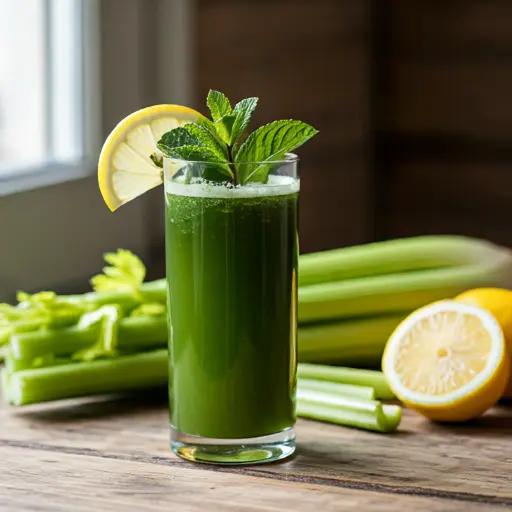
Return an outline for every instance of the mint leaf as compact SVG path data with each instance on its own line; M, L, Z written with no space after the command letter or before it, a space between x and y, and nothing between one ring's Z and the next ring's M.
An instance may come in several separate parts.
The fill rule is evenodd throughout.
M201 117L196 120L195 123L196 124L204 128L222 144L224 143L218 134L214 123L209 119L205 117Z
M224 143L231 147L232 144L232 136L233 126L236 120L236 116L232 114L227 114L221 118L216 121L214 125L218 134Z
M169 150L170 154L167 156L189 162L189 166L194 165L193 177L199 176L210 181L231 181L233 177L233 173L228 165L224 163L224 159L205 147L196 145L177 147Z
M271 162L285 158L285 154L294 150L318 133L316 129L304 122L291 120L282 120L270 123L255 130L240 147L234 157L239 182L243 184L251 181L256 182L266 183L272 165L254 165L254 162Z
M231 131L231 138L232 142L236 142L249 126L252 114L257 106L258 101L258 97L251 97L242 100L234 106L233 113L236 117L236 118Z
M210 132L207 128L195 123L187 123L184 127L199 143L201 145L210 150L222 159L224 160L228 160L228 153L226 145L214 134Z
M224 143L230 146L241 136L247 127L249 125L252 113L256 107L259 98L248 98L239 102L232 111L230 110L220 118L214 119L215 121L214 126L218 134Z
M158 149L167 156L173 156L172 149L183 146L191 146L200 145L200 141L187 130L183 127L178 127L163 134L163 135L157 144Z
M205 117L203 117L196 120L198 121L194 123L206 129L218 142L221 146L225 147L227 145L223 139L219 134L217 127L214 122L209 119ZM227 147L226 150L227 153Z
M211 150L197 143L198 144L184 145L179 147L169 148L169 156L172 158L192 162L217 162L221 163L223 160Z
M210 90L207 97L207 105L211 113L213 121L217 121L224 116L230 114L232 110L230 103L227 97L223 93L214 90Z

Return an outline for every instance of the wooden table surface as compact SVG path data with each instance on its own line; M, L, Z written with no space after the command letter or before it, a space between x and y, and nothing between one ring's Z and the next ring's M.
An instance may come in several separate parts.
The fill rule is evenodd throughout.
M399 432L392 435L383 435L304 420L297 422L298 450L296 457L284 463L240 468L221 468L188 463L172 455L168 447L166 407L161 398L144 395L114 400L70 401L22 409L10 409L2 404L0 412L0 511L7 511L228 511L375 511L487 511L512 509L512 408L497 408L476 423L449 427L432 424L410 412L406 413Z

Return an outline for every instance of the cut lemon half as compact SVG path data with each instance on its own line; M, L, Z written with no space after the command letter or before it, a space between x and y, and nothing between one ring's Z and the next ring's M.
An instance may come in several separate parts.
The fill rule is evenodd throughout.
M113 211L147 191L163 183L162 170L151 159L151 155L158 151L157 143L165 132L187 123L196 121L202 115L194 110L184 106L164 104L148 107L132 113L120 122L112 131L104 143L100 156L98 166L98 180L101 193L106 204Z
M436 302L414 312L399 325L390 337L383 354L382 367L389 385L397 397L407 405L427 417L437 421L462 421L478 417L498 401L504 392L509 376L510 359L507 353L503 333L496 319L483 308L449 300Z

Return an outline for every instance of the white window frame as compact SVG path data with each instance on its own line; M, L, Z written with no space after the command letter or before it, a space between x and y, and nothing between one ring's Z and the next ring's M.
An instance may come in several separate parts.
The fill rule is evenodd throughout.
M84 11L84 100L83 111L85 115L83 137L86 158L78 162L49 164L41 168L0 176L0 300L10 299L16 290L34 291L44 289L54 289L61 292L80 290L88 278L102 267L102 253L122 247L132 250L148 262L154 250L160 251L163 245L163 193L157 191L141 198L113 213L104 205L97 186L96 172L97 154L106 135L119 120L138 108L157 103L171 103L191 104L192 67L191 63L193 0L159 0L150 3L144 0L81 0ZM146 39L152 34L152 44L146 44Z

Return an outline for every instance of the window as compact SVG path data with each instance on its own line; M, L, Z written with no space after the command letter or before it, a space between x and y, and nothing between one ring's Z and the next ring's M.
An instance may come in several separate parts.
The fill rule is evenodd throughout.
M48 289L64 292L80 291L86 286L87 278L101 267L103 254L121 247L132 250L149 262L153 248L158 252L163 244L162 195L155 191L112 214L104 204L99 193L95 174L98 153L105 136L120 119L142 107L163 102L190 104L190 51L192 0L0 0L0 241L0 301L11 299L16 290L34 291Z
M0 0L0 49L0 123L0 172L5 172L14 166L41 163L46 155L45 126L46 121L45 102L45 76L44 23L45 19L44 0ZM30 11L30 16L25 15ZM18 29L23 26L23 30Z
M79 0L0 0L0 49L0 169L2 175L31 171L54 162L77 162L84 157L84 130L83 107L84 103L83 72L83 2Z

